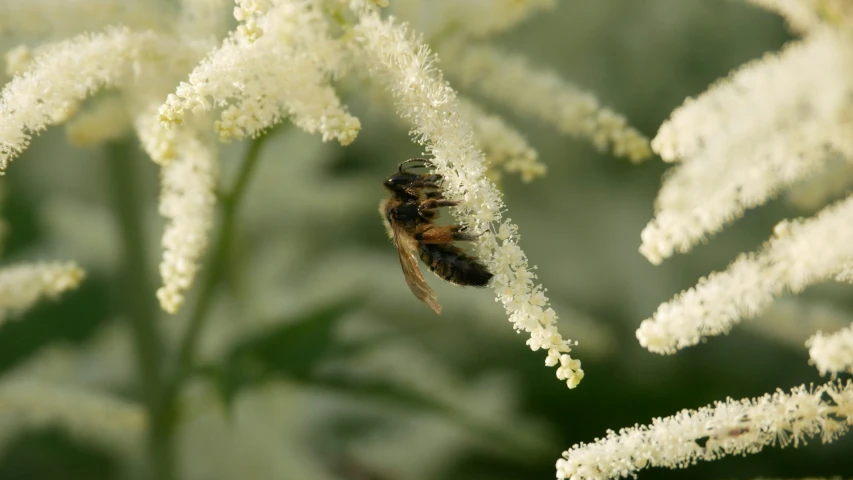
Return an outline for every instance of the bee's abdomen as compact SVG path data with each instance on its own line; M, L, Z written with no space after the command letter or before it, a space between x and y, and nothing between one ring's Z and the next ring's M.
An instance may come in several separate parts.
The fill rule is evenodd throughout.
M445 244L420 244L420 258L435 274L447 281L458 285L471 286L485 286L493 276L488 270L485 265L476 258L467 254L457 247Z

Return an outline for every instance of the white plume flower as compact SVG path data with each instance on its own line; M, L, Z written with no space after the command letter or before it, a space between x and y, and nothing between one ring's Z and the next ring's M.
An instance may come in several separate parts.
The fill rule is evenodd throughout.
M636 332L641 345L656 353L672 354L678 349L696 344L705 337L727 332L743 318L749 318L758 314L776 298L787 292L799 292L813 283L835 277L853 260L853 196L832 207L827 208L814 218L780 223L775 229L775 236L765 244L760 252L742 255L723 272L715 273L700 280L696 286L684 292L669 302L660 305L652 318L644 321Z
M236 14L239 20L244 20L243 27L233 34L199 66L192 72L188 83L181 83L160 109L160 119L167 124L181 123L187 110L198 114L215 106L225 106L216 128L223 140L259 135L264 130L287 118L308 132L321 132L324 141L334 139L346 145L354 139L360 127L359 121L348 113L326 79L326 74L336 68L338 46L328 33L327 19L312 1L274 1L267 12L238 7Z
M161 181L160 214L169 221L162 239L163 255L159 270L164 284L157 291L157 297L163 309L169 313L176 313L183 303L185 292L190 288L197 273L199 261L208 244L208 234L213 222L215 198L216 162L216 152L207 142L203 142L194 136L186 133L179 137L177 147L181 155L162 168Z
M510 126L499 116L489 114L474 102L464 98L459 98L458 111L461 118L472 126L474 137L478 148L483 151L488 161L488 167L487 174L489 178L496 181L501 178L501 173L498 169L502 167L507 173L519 173L523 183L527 183L544 175L547 171L547 167L539 161L538 154L529 144L522 134Z
M686 252L708 234L717 232L726 224L741 216L746 209L762 204L779 190L818 170L836 153L853 156L853 143L846 132L852 127L853 97L853 49L841 35L822 30L801 42L795 42L777 56L772 55L741 68L728 79L717 84L695 100L688 100L662 125L651 146L666 160L685 162L667 176L656 203L656 216L643 231L640 252L656 265L676 251Z
M614 155L627 158L634 162L639 162L651 156L647 138L628 125L624 117L602 106L594 95L564 81L552 72L535 69L524 57L507 53L487 44L470 45L457 42L448 42L447 47L441 50L447 61L443 63L448 73L466 87L475 90L482 96L527 116L537 118L554 126L561 133L590 140L599 150L611 149Z
M826 334L819 332L809 339L805 344L809 349L809 356L813 364L817 367L821 374L853 373L853 325L831 334Z
M847 88L847 76L850 72L850 61L846 58L849 48L842 37L824 29L804 39L791 42L780 54L771 53L740 67L727 78L718 82L695 99L690 99L673 111L669 119L663 123L652 143L652 148L666 161L672 162L690 159L721 144L727 146L733 145L752 135L769 132L779 124L785 125L793 122L804 107L814 111L818 115L828 116L839 110L838 102ZM822 75L828 68L833 75Z
M550 308L542 286L535 283L535 275L528 265L526 256L518 245L517 227L502 216L503 204L500 193L486 177L483 154L475 148L471 126L461 121L456 95L433 66L434 58L426 45L414 38L405 26L381 18L376 10L365 0L354 0L349 3L360 19L355 28L355 46L371 73L384 80L396 99L399 113L413 124L412 134L434 157L435 170L444 177L443 189L447 198L461 203L452 212L461 222L476 231L486 232L476 242L478 256L483 259L494 276L492 284L516 329L531 334L527 344L534 350L544 349L548 352L546 365L559 366L557 376L571 388L577 386L583 376L579 361L570 357L572 342L562 338L556 328L556 313Z
M66 291L76 288L84 278L84 271L73 262L62 263L58 262L45 263L24 264L9 266L0 269L0 322L4 321L14 314L19 313L30 308L38 301L44 298L53 298Z
M652 424L625 428L618 432L608 431L606 437L589 444L578 444L566 451L557 463L557 478L575 480L617 478L635 476L637 471L651 467L685 468L700 461L712 461L728 455L742 455L758 453L766 446L774 445L795 447L816 436L826 443L847 432L853 420L853 382L827 384L817 388L796 387L789 392L780 391L753 399L734 400L730 398L696 410L683 410L672 416L653 419Z
M130 68L148 35L135 33L123 28L111 28L103 33L85 34L57 44L45 50L35 59L31 68L8 83L0 94L0 173L7 168L8 162L28 146L31 135L40 132L48 126L64 122L75 110L79 102L97 89L118 85L131 73Z

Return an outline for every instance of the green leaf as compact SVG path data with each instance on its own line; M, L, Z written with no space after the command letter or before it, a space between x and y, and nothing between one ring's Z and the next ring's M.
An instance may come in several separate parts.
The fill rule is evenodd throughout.
M109 279L90 274L84 282L76 289L62 294L59 298L42 300L19 317L5 320L0 326L0 375L20 364L46 346L56 342L62 341L80 344L91 338L95 333L112 315L108 299L109 293Z
M204 369L216 377L226 405L230 406L239 390L247 386L275 378L299 378L307 376L319 363L335 354L334 329L340 319L362 303L362 296L352 296L301 314L295 318L280 322L272 328L240 340L230 350L221 366Z
M298 380L304 386L359 399L399 406L442 416L462 427L485 443L496 447L506 455L513 457L518 461L525 462L534 459L538 460L549 454L551 445L542 439L523 436L513 430L502 428L500 419L486 419L473 416L468 412L460 410L435 398L402 385L383 379L335 375L313 375Z
M237 342L230 350L222 364L204 367L195 371L213 377L219 387L226 410L230 414L234 400L241 391L268 381L281 380L339 395L441 416L462 427L486 444L498 449L511 456L518 456L520 460L536 458L550 447L537 439L532 440L502 426L501 419L487 419L470 414L444 402L425 392L421 392L387 379L351 375L336 368L334 373L325 368L317 368L322 365L329 366L331 360L338 365L346 365L348 359L367 349L372 348L399 334L381 335L361 342L339 342L334 337L335 327L346 314L361 304L361 297L350 297L305 313Z

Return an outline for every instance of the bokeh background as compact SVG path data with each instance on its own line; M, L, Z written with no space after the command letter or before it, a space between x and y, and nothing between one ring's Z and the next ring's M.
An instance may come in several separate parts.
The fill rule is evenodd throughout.
M752 397L810 382L823 383L801 344L817 327L836 328L850 321L850 286L822 285L719 338L664 358L641 349L633 332L664 301L763 242L780 219L807 214L783 196L756 210L694 251L653 267L638 252L640 232L653 213L654 197L667 167L656 157L640 166L597 152L585 142L561 136L548 126L493 108L528 137L548 169L548 175L527 185L507 174L502 184L509 215L520 227L521 243L559 314L562 333L580 342L575 351L587 376L576 390L568 390L543 363L545 354L528 350L489 291L455 288L428 277L445 308L439 317L411 296L376 211L384 192L380 183L401 160L422 154L388 110L354 87L342 86L343 96L364 127L358 139L346 149L285 126L272 132L239 214L236 245L202 342L202 359L229 373L201 374L185 389L178 455L182 478L338 478L358 480L499 479L554 478L554 463L564 449L617 429L728 398ZM4 265L39 259L75 259L89 273L79 288L0 326L0 378L31 378L98 390L133 402L139 398L126 318L126 294L118 280L124 260L110 193L108 161L131 161L138 182L151 277L156 280L162 222L157 214L158 171L134 143L117 159L114 149L80 149L70 146L61 127L41 135L2 179L2 217L8 225L1 258ZM777 49L790 39L780 18L736 0L600 0L593 2L561 2L556 10L533 18L494 42L588 89L651 138L672 109L746 61ZM115 479L133 476L142 460L129 430L130 446L112 444L86 430L40 421L13 422L0 417L0 479ZM853 437L826 446L815 440L804 446L700 464L686 471L654 469L641 472L641 478L747 479L757 477L853 476ZM221 157L222 179L228 183L247 144L225 145ZM170 339L185 325L186 310L176 316L160 315L160 327ZM238 346L260 349L243 362ZM412 22L429 26L428 7ZM268 369L261 380L252 376L256 368Z

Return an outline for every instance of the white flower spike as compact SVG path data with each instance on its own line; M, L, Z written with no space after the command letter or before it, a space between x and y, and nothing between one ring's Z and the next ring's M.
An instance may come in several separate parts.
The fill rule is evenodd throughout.
M556 313L550 308L542 286L535 283L535 276L528 264L526 256L518 245L517 227L501 215L504 208L500 193L486 177L483 153L475 148L471 126L461 120L455 91L441 78L441 74L434 66L434 58L427 46L412 36L404 24L397 24L392 19L384 20L367 0L353 0L349 3L358 16L358 23L354 29L356 47L372 74L384 80L396 99L399 114L413 124L413 135L433 156L436 169L444 178L444 190L447 198L461 203L453 212L460 221L475 230L488 232L476 241L477 253L494 275L492 285L516 330L526 332L531 336L527 343L533 350L547 350L546 364L550 366L560 365L556 375L571 388L576 387L584 375L579 362L569 356L573 342L562 337L556 329Z

